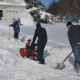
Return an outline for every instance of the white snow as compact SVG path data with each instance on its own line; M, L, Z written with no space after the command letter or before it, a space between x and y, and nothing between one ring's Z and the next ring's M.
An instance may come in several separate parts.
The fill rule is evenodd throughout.
M25 11L30 12L34 10L38 10L39 15L40 13L41 19L45 19L45 16L48 15L49 17L49 18L53 16L53 15L50 14L50 13L37 9L39 8L34 7L29 9L28 9Z
M0 1L0 5L11 6L26 6L26 3L24 2L20 2L20 1L17 3L18 2L14 3L10 2Z
M40 11L41 17L41 19L45 18L45 15L52 16L51 14L43 11Z
M26 10L29 12L34 10L38 10L36 9L38 8L34 7Z
M29 13L30 12L27 12L26 10L22 12L20 12L19 17L21 21L21 24L25 25L26 27L26 25L29 26L34 26L34 24L33 19Z
M68 40L67 35L67 31L66 24L64 23L45 24L41 24L42 26L46 28L48 37L48 41L46 47L45 46L44 56L46 64L44 65L42 65L35 61L29 59L25 59L20 56L19 53L19 49L25 47L25 44L28 39L32 39L34 32L36 27L35 26L36 23L34 23L32 17L28 15L28 13L25 15L27 16L26 19L25 23L27 23L27 25L21 25L21 29L19 37L19 40L15 40L13 37L13 31L12 27L10 28L11 32L10 36L10 40L9 41L8 36L9 24L11 24L11 22L7 22L3 20L4 21L0 21L0 80L80 80L80 77L76 75L76 74L73 70L74 57L73 54L67 59L65 63L66 67L65 69L61 70L55 70L54 68L57 64L55 63L61 63L66 56L71 52L71 48L69 43ZM20 18L22 18L25 19L24 16ZM31 22L28 22L28 20L31 20ZM33 25L30 25L31 24Z

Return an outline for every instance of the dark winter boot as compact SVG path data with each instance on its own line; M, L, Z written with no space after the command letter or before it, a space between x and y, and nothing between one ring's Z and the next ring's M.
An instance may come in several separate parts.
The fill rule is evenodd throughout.
M45 61L43 60L38 62L40 63L38 64L45 64Z

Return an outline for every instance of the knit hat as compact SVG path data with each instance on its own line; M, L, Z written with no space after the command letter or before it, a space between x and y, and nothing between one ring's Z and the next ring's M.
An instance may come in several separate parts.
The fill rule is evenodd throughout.
M14 19L13 17L12 21L16 21L15 17Z
M36 27L41 27L40 23L38 22L36 25Z
M70 21L68 22L67 22L66 26L72 25L72 22Z

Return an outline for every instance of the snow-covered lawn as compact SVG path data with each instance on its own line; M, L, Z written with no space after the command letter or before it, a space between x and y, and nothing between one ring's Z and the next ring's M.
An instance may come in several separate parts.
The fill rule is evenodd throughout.
M48 41L46 47L45 46L44 56L46 64L44 65L42 65L35 61L29 59L25 59L20 56L19 53L19 48L25 47L25 44L28 39L32 39L36 26L35 25L36 24L35 22L34 25L30 25L29 26L30 23L25 22L29 25L27 27L27 24L26 26L22 25L21 27L21 31L19 36L19 40L15 40L13 37L13 31L12 27L11 30L10 41L8 38L8 33L9 27L7 26L11 23L10 22L2 21L0 21L0 80L80 80L80 77L76 75L76 74L73 70L74 57L73 54L66 60L65 65L66 65L65 69L61 70L55 70L54 67L56 67L57 64L55 63L61 63L67 55L71 52L71 48L69 42L68 43L67 32L66 23L61 23L45 24L41 24L42 26L46 28L48 37ZM31 20L33 19L30 19L31 17L29 19L29 16L28 16L29 20ZM34 23L31 23L32 24Z

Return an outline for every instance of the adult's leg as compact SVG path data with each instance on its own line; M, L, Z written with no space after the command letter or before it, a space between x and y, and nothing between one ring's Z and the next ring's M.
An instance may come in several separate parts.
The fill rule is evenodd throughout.
M76 72L80 72L80 44L79 44L72 46L72 47L75 59L74 66L74 67L76 70Z
M37 57L41 64L45 64L45 62L43 56L45 44L43 42L42 44L38 44L37 50L38 56Z

